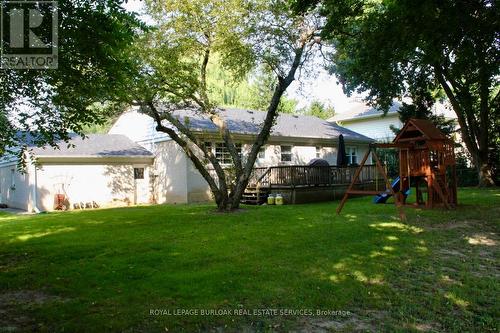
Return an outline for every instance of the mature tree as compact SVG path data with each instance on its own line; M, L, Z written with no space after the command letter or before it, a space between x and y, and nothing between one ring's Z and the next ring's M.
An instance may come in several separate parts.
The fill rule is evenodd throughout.
M137 88L133 97L141 106L141 110L154 118L157 124L157 130L168 134L184 151L209 185L219 210L229 210L238 208L240 199L248 184L259 149L267 140L278 113L281 98L294 79L297 71L309 57L317 41L314 37L319 33L317 19L313 14L295 15L283 1L263 1L234 0L224 1L202 0L183 0L155 1L146 1L149 14L156 22L156 29L144 37L144 41L138 48L141 56L136 58L143 61L141 74L134 83ZM245 76L254 68L271 72L275 75L272 93L265 107L267 114L259 132L255 137L249 153L241 159L228 125L210 96L211 88L208 84L207 75L212 57L217 57L226 72L237 79ZM205 115L217 126L220 139L226 146L232 158L233 164L231 172L223 168L217 159L201 138L195 135L184 120L177 117L174 112L180 105L191 108Z
M496 115L493 111L498 102L500 73L499 13L496 1L490 0L389 0L373 1L351 0L302 0L297 3L297 8L303 10L318 5L328 20L324 33L336 44L331 70L339 77L347 92L359 91L368 92L368 101L387 109L394 97L407 96L409 87L438 87L444 91L457 116L463 140L477 168L481 185L492 185L491 118Z
M131 59L126 51L133 43L135 34L143 26L136 18L121 7L123 0L101 0L97 1L77 0L58 0L59 20L58 30L59 36L58 69L36 70L2 69L1 76L0 147L0 155L4 153L8 147L23 145L24 139L19 133L29 133L36 138L35 143L39 145L54 144L60 139L68 139L68 132L82 133L83 126L105 120L106 113L102 107L95 108L96 103L101 103L119 99L123 88L122 82L128 77Z
M334 108L330 106L326 106L323 102L316 100L314 100L305 111L304 114L314 116L325 120L330 118L334 116L335 114Z
M446 135L450 136L456 132L456 125L455 120L446 118L443 114L434 113L433 110L436 104L436 99L440 96L435 96L440 92L424 86L413 85L407 89L409 89L411 97L411 103L403 102L398 111L400 121L404 124L409 120L413 118L430 120L432 123ZM401 128L397 128L391 125L391 129L396 135L400 132Z
M209 64L207 70L207 87L211 87L208 92L209 97L215 105L223 107L230 107L255 110L266 110L273 93L276 80L274 73L260 69L252 71L242 78L236 78L232 75L214 58ZM279 112L284 113L296 113L298 102L284 95L281 99L279 108Z

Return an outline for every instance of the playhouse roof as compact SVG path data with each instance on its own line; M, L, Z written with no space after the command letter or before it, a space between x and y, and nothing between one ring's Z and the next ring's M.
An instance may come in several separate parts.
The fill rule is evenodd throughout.
M417 139L430 140L446 140L447 138L432 122L428 120L418 119L410 119L405 125L393 141L393 142L406 141L413 138Z

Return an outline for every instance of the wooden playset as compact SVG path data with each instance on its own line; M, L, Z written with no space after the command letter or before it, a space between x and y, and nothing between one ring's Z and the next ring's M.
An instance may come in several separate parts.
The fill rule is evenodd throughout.
M457 203L457 193L456 164L454 150L454 142L448 138L428 120L410 119L391 144L372 144L365 155L350 184L337 210L338 215L350 195L364 195L393 196L400 213L401 219L405 220L405 215L402 209L411 186L415 186L416 196L416 202L412 205L430 207L443 206L448 209L455 207ZM358 181L359 175L370 154L375 162L386 183L386 191L381 193L377 191L356 190L355 186ZM396 148L399 152L399 176L394 183L390 184L386 173L376 153L376 148ZM386 201L375 198L375 202ZM427 193L427 197L424 201L424 193Z

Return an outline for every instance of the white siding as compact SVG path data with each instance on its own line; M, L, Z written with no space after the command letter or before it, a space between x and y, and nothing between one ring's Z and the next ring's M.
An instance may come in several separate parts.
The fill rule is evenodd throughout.
M70 208L73 208L73 204L95 202L101 207L119 205L129 205L137 203L146 203L150 201L150 196L147 192L141 197L136 196L136 185L133 171L134 165L113 164L107 165L71 165L66 164L62 165L43 165L37 172L38 192L37 196L39 209L49 211L54 209L54 199L56 194L65 194L69 200ZM149 169L145 166L144 182L149 184Z
M20 173L17 169L17 165L13 165L0 167L0 203L6 204L10 207L26 210L30 210L30 188L30 177L28 173Z
M381 142L385 142L393 140L395 136L390 127L392 125L398 128L402 128L403 124L399 121L398 115L389 115L385 117L363 119L357 120L345 120L339 123L341 126L369 137Z

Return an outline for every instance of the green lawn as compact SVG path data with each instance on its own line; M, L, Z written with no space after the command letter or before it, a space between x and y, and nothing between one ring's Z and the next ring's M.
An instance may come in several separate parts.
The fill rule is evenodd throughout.
M499 254L500 190L460 189L460 207L454 211L406 209L409 221L402 225L393 205L373 205L368 198L349 199L341 216L334 215L338 202L291 206L245 207L244 211L232 214L215 213L212 206L158 206L16 216L0 213L0 331L94 332L113 331L139 332L180 331L287 331L292 328L307 331L424 331L479 332L499 330L500 269ZM253 309L270 309L286 310L337 310L350 311L344 316L323 315L317 316L254 314ZM231 316L173 315L182 309L232 311ZM170 310L170 314L151 315L151 309ZM234 315L235 309L251 312L244 315Z

